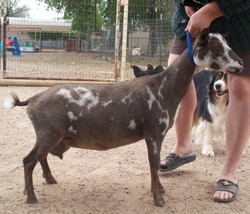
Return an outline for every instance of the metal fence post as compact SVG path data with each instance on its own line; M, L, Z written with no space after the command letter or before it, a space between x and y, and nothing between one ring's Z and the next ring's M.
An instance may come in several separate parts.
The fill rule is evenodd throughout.
M7 35L7 29L8 21L9 21L7 17L8 16L4 16L3 23L3 39L2 43L3 59L3 77L5 77L5 74L7 65L7 61L6 48L5 46L6 42L5 42Z

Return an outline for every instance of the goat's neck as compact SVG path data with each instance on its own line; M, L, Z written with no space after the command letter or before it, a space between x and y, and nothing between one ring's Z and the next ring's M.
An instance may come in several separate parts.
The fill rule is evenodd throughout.
M167 79L166 84L165 84L163 89L162 90L162 94L164 95L170 94L170 93L175 95L175 100L176 98L177 102L184 97L190 84L195 70L195 66L191 61L186 50L180 56L172 65L167 68L167 71L162 73L162 75L161 79Z

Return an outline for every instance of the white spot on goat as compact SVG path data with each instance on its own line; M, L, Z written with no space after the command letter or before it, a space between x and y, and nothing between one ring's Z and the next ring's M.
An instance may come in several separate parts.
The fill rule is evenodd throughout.
M153 93L149 87L146 88L149 95L149 100L146 102L148 102L149 110L153 109L152 108L153 103L156 102L157 102L157 101Z
M166 136L165 135L168 129L169 125L169 117L164 117L159 119L159 124L161 125L162 123L165 127L163 131L162 132L162 136Z
M68 129L68 131L74 133L72 134L76 134L78 132L75 130L74 129L71 125Z
M101 104L105 107L112 103L112 100L109 101L105 102L104 102Z
M156 156L158 153L158 146L156 142L154 141L152 141L153 147L153 152Z
M153 103L156 102L156 104L162 113L168 117L168 115L169 115L167 110L163 109L160 102L158 101L153 93L149 87L146 87L147 91L149 95L149 100L146 102L148 102L149 110L153 109L152 108Z
M122 103L126 104L130 104L132 102L131 95L133 94L130 93L122 99Z
M68 90L63 88L61 89L57 92L57 94L62 96L69 100L73 99L73 98L71 94L70 90Z
M57 94L60 95L69 100L70 103L74 103L80 106L84 106L87 102L87 109L89 110L93 107L97 105L99 101L99 97L98 96L94 96L92 92L89 89L82 87L79 86L79 87L73 89L79 96L79 98L77 99L73 97L70 90L66 89L63 88L58 91Z
M79 118L77 117L76 117L72 111L69 111L67 114L68 116L71 121L76 120Z
M130 120L128 128L134 130L135 130L136 126L135 120L133 119L134 120Z
M165 77L162 81L160 86L158 90L158 96L162 99L164 99L162 92L163 87L164 88L166 80L167 82L167 77Z

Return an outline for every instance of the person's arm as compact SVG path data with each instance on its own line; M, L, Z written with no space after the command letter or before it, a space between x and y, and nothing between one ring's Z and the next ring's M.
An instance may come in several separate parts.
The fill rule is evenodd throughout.
M218 5L216 1L213 1L207 4L196 12L191 16L189 22L187 26L186 31L190 32L191 35L194 36L198 35L202 29L209 27L211 23L214 19L218 18L224 15L222 11Z
M212 21L219 17L223 16L226 18L230 18L230 17L241 13L247 10L249 10L250 6L250 0L215 0L210 2L195 13L190 17L190 20L187 26L186 31L190 32L191 35L194 36L198 35L203 28L209 27Z
M234 15L238 14L247 10L250 8L250 1L248 0L216 0L216 2L218 6L221 10L225 18L229 18Z

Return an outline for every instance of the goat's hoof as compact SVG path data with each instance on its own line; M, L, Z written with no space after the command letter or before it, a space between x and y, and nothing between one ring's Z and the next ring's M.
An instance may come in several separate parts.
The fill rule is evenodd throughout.
M165 205L165 201L162 199L158 200L154 200L154 202L155 206L162 207Z
M52 179L46 179L46 183L49 184L57 184L57 182L54 178Z
M37 203L37 200L35 196L31 197L29 197L27 198L26 203L33 204Z
M49 184L57 184L57 181L55 180L46 180L46 183Z
M53 176L51 174L46 176L44 174L42 175L44 179L45 178L47 184L57 184L57 182Z

